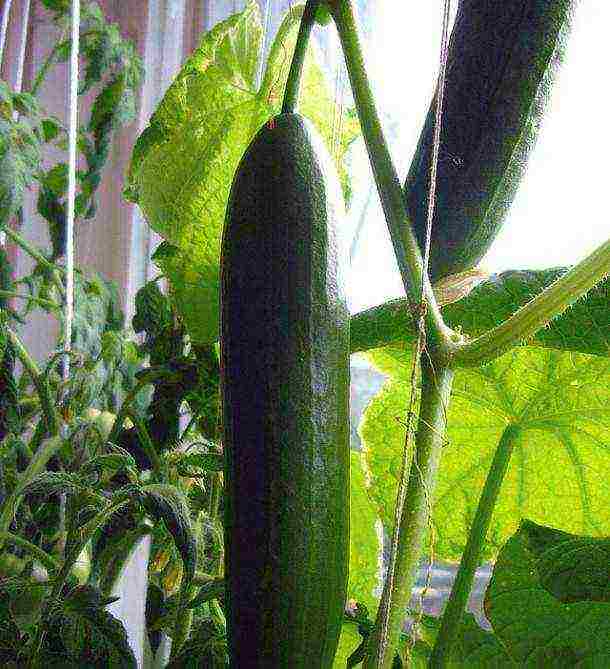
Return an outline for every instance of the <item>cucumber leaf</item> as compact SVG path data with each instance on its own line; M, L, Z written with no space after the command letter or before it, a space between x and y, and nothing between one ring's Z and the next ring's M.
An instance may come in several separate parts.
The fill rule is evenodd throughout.
M443 315L448 325L474 337L498 325L562 275L568 269L561 268L538 271L508 271L491 277L474 288L467 297L444 308ZM606 279L535 335L528 344L606 356L610 354L610 281ZM391 344L413 342L415 337L406 299L396 299L354 315L350 320L352 352L363 351Z
M495 669L502 669L516 666L499 639L495 634L480 627L475 618L470 612L464 615L449 656L445 658L445 665L452 668L465 667L472 669L485 669L491 667ZM440 629L441 619L430 616L424 615L418 629L418 634L420 638L413 649L414 666L426 667Z
M533 347L525 347L514 350L481 369L457 370L448 415L447 444L443 450L437 487L433 503L434 555L437 560L457 561L462 553L486 475L502 432L508 424L518 425L521 430L493 516L484 551L483 559L492 559L525 515L542 524L553 524L565 531L602 536L610 525L607 476L610 464L610 361L606 358ZM409 397L411 353L404 348L388 348L373 350L369 356L374 365L390 378L366 410L360 429L370 480L369 494L386 528L391 531L405 429L402 423Z
M138 203L151 227L173 246L173 252L156 255L155 261L169 280L174 301L192 339L200 345L217 341L219 320L219 274L221 235L231 183L240 158L257 131L280 107L303 6L294 7L288 14L271 49L268 63L260 89L256 83L262 32L259 8L255 0L249 0L244 11L220 23L204 36L200 46L185 63L151 118L150 123L139 138L134 149L125 193L128 198ZM313 121L326 139L333 138L334 101L325 87L321 71L311 51L306 59L302 95L304 101L301 112ZM341 156L356 131L352 123L341 135Z
M485 599L485 609L495 631L519 666L552 668L579 667L602 667L610 665L610 602L608 586L610 579L610 540L572 535L524 520L515 535L510 538L500 552Z
M358 625L351 622L343 622L339 644L333 663L333 669L346 669L348 659L361 643L362 638L358 632Z
M364 473L362 466L362 454L351 450L350 489L350 552L348 598L364 604L374 619L379 599L372 593L378 584L379 561L381 548L375 525L378 518L377 514L367 495Z

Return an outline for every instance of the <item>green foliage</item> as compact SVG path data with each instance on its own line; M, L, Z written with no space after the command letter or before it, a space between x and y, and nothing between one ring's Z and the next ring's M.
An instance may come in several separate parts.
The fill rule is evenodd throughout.
M437 487L433 501L434 553L436 559L457 560L461 555L483 484L500 436L508 423L519 426L520 433L493 517L484 554L491 558L514 531L523 515L542 523L553 523L568 531L581 531L597 535L602 534L610 521L610 508L607 503L607 483L603 473L610 465L607 444L610 422L610 361L606 358L524 346L479 369L457 370L452 400L448 410L447 444L444 448ZM373 350L369 355L376 368L391 377L367 409L360 431L364 442L366 462L371 474L370 495L387 529L391 529L404 436L403 416L408 402L410 383L411 353L403 347Z
M500 552L485 600L485 608L495 632L506 647L518 666L560 668L583 666L598 667L606 666L610 659L610 603L608 592L609 539L576 536L524 521L515 535L510 538Z
M176 487L166 484L149 484L140 489L143 503L148 513L156 519L163 522L167 530L172 537L182 559L184 572L182 583L182 589L188 587L194 575L197 562L197 540L192 527L187 501Z
M136 669L137 663L128 642L126 633L121 623L105 610L106 605L113 602L116 598L105 598L96 590L88 586L81 586L74 589L59 600L50 602L46 609L42 623L47 631L45 642L40 659L40 665L59 663L64 667L100 666L114 666L126 669Z
M226 630L222 627L209 620L205 620L192 632L190 640L176 657L168 664L166 669L198 669L205 666L211 669L225 669L228 665L229 659L226 635Z
M474 669L486 669L492 667L496 669L506 669L517 666L501 642L493 633L481 628L472 614L465 614L460 626L457 639L451 650L449 657L445 657L446 666L453 669L463 668ZM428 663L440 626L440 619L424 615L416 632L422 637L412 650L413 667L428 667Z
M0 80L0 225L6 225L21 207L26 189L33 183L40 167L42 146L44 137L41 125L41 111L34 98L26 94L14 93L5 82Z
M350 451L350 550L348 600L354 600L365 605L373 615L377 607L377 597L372 593L378 585L378 577L381 546L375 525L378 520L378 516L367 494L361 453Z
M563 274L566 268L532 271L509 271L491 277L474 288L468 296L443 308L443 315L447 324L473 337L477 336L500 324ZM537 332L530 343L534 345L606 356L610 353L610 281L606 280L598 285L566 311ZM414 331L406 300L398 299L359 313L351 317L351 352L357 352L401 342L406 344L414 341Z
M126 194L131 199L138 202L151 226L174 246L173 253L156 254L155 261L170 280L173 298L193 340L204 345L218 340L218 310L220 239L231 182L241 156L258 129L279 109L302 10L300 6L289 12L272 47L261 86L257 88L255 81L262 31L257 3L251 0L244 11L220 23L204 37L199 47L186 62L151 118L150 125L141 135L134 149ZM303 87L302 113L312 119L331 147L339 146L340 156L355 133L355 126L348 124L341 138L333 136L334 105L314 56L309 56Z

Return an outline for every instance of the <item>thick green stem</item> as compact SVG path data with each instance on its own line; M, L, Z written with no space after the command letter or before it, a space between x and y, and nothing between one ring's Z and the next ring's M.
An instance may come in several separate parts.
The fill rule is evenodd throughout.
M398 265L406 293L412 308L420 303L423 288L424 299L427 305L426 321L428 336L428 345L437 348L442 360L450 357L454 345L451 330L445 325L428 278L423 272L422 256L408 217L403 191L386 143L368 80L360 43L350 0L335 0L329 3L339 34L362 130Z
M452 591L443 615L441 626L428 666L440 669L448 665L449 655L463 616L473 584L475 572L480 560L481 550L486 537L498 497L520 429L515 425L508 425L502 435L484 486Z
M530 338L551 320L560 315L571 305L584 295L610 273L610 240L608 240L587 257L552 284L500 325L470 342L458 346L455 353L454 361L456 365L464 367L479 366L498 357L521 342Z
M424 536L429 519L446 427L446 412L451 392L454 371L433 361L424 353L421 360L422 374L422 392L415 448L402 514L399 525L399 534L393 578L387 577L377 617L375 628L370 641L370 653L364 664L365 669L390 669L398 646L399 638L421 556Z
M282 109L282 113L294 113L297 104L304 62L311 32L313 26L315 21L315 16L320 0L307 0L301 21L299 31L291 64L287 80Z

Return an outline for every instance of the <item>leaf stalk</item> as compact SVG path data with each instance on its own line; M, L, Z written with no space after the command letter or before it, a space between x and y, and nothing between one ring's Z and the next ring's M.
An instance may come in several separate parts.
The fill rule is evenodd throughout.
M520 426L511 424L505 428L498 445L480 497L476 512L452 590L442 618L441 626L428 665L431 669L442 669L448 665L451 648L455 640L471 591L476 569L479 563L483 544L487 535L493 513L508 467L514 448L520 433Z

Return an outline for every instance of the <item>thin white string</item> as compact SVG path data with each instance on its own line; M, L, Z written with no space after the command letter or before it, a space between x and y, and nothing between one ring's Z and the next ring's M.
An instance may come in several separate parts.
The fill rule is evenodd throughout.
M428 270L431 240L431 233L435 208L437 177L437 171L441 138L442 118L448 49L448 42L450 7L450 0L444 0L443 28L437 90L437 100L435 114L435 120L433 146L433 151L431 161L429 194L428 199L428 210L424 253L423 258L423 270L425 275ZM422 281L421 301L423 301L424 290Z
M19 53L18 57L15 90L20 92L22 90L24 70L29 24L31 0L25 0L22 15L22 20Z
M259 56L259 62L257 74L257 79L256 83L257 89L260 88L262 82L265 63L265 58L267 42L269 33L270 11L271 0L265 0L265 7L263 19L263 34L261 42L261 52Z
M68 188L66 230L66 292L64 342L64 349L68 355L71 350L71 343L74 309L74 229L76 186L76 169L78 117L79 36L80 20L80 0L72 0L71 25L70 85L69 98L69 145L68 168ZM63 367L63 379L68 381L70 369L70 357L66 354Z
M391 593L393 589L401 518L403 513L407 490L407 470L409 459L409 446L414 437L414 412L416 389L416 374L418 358L425 350L425 330L423 309L420 308L417 318L418 335L411 373L411 393L406 423L405 447L403 452L394 521L394 527L390 557L386 579L386 591ZM428 203L428 210L425 245L423 261L423 278L427 275L436 190L437 166L440 146L442 111L446 70L450 7L450 0L444 0L442 32L437 90L433 144L433 151L431 159L430 184ZM382 611L378 667L383 665L389 633L389 622L390 612L387 599ZM418 468L419 475L423 478L414 453L412 465ZM430 515L430 501L425 490L425 502ZM420 298L420 307L424 300L424 287L423 282Z
M12 4L12 0L5 0L5 2L2 13L2 18L0 26L0 68L3 62L4 51L6 40L8 28L8 22Z

